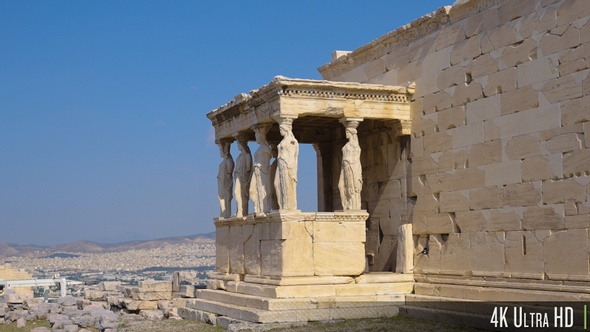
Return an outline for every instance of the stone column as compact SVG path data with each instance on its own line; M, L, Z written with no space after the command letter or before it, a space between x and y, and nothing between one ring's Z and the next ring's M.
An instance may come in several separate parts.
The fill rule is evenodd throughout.
M283 138L277 147L278 151L277 164L277 172L274 181L274 185L280 210L292 211L297 210L297 201L296 192L298 165L298 155L299 149L298 142L293 135L292 128L293 118L282 117L278 119L280 133Z
M344 118L339 121L345 126L346 134L348 141L342 149L342 160L340 177L338 186L342 202L343 210L361 210L361 193L363 181L362 180L362 167L360 158L361 152L357 134L357 128L359 124L363 119L361 118Z
M272 152L268 142L266 136L272 124L265 123L253 126L252 128L255 132L256 140L259 146L254 155L254 160L252 172L252 178L249 191L250 199L253 201L254 211L257 215L263 214L271 210L270 189L272 185L270 181L270 161L272 157Z
M313 146L316 152L317 162L317 180L318 202L318 212L328 212L333 211L332 186L331 167L332 169L332 147L331 143L314 143Z
M219 165L219 169L217 177L218 189L218 198L220 206L220 218L229 218L231 215L231 203L233 192L233 180L234 162L230 152L231 140L221 140L217 142L220 149L220 154L223 159Z
M249 192L252 168L252 156L248 144L247 135L243 134L238 134L236 138L240 152L236 160L236 165L234 173L235 183L235 195L237 208L236 217L241 217L248 214Z

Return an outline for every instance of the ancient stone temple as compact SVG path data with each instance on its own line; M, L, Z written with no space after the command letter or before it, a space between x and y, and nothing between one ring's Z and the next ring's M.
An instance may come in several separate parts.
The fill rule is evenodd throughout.
M409 306L425 300L544 301L590 301L590 12L590 2L581 0L471 0L444 7L351 52L335 51L331 63L318 68L325 81L279 78L248 94L242 94L207 115L213 124L222 157L218 173L220 214L215 220L217 243L217 271L207 290L202 290L194 308L253 322L274 322L396 315L399 305ZM299 211L296 200L299 144L312 144L317 154L318 211ZM228 151L235 142L240 152L235 158ZM253 202L254 211L248 211L248 200Z

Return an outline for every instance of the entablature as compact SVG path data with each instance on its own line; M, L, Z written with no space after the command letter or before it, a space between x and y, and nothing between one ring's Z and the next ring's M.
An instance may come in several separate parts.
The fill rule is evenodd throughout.
M238 95L232 101L206 114L215 128L215 137L217 141L224 139L231 139L240 133L249 132L254 125L262 123L274 123L280 118L303 119L307 118L313 121L295 121L293 131L299 132L298 125L307 126L311 122L320 127L324 121L326 126L334 125L334 119L351 118L358 118L372 120L394 120L399 135L409 135L411 125L409 100L414 91L413 86L399 86L318 80L294 79L278 76L268 84L247 94L243 93Z

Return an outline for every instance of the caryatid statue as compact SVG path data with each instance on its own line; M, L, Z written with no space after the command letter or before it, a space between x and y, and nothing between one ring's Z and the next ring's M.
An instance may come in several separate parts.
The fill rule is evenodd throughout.
M283 138L277 147L278 151L277 162L277 172L274 181L274 185L280 210L297 210L296 186L297 184L298 158L299 147L298 142L295 138L292 132L292 125L293 119L289 118L279 118L279 130Z
M342 203L343 210L361 210L361 193L363 181L362 180L362 168L360 159L361 151L357 134L357 128L360 121L344 121L346 134L347 142L342 149L342 160L340 177L338 186Z
M235 183L235 195L237 208L236 215L238 218L248 214L249 190L251 180L252 162L252 157L247 142L247 138L243 135L238 135L236 138L238 142L238 148L240 153L236 159L236 165L234 173Z
M218 141L218 143L220 150L220 154L223 159L219 165L219 169L217 177L218 185L218 198L220 206L220 218L229 218L231 214L231 202L233 193L233 180L234 162L230 152L231 141Z
M250 198L253 202L254 210L255 214L263 214L271 210L270 196L272 184L270 174L270 161L272 156L272 152L267 140L266 135L270 128L270 124L258 124L252 128L255 132L256 142L260 145L254 154L254 159L252 175L249 192Z
M270 210L278 210L279 208L276 191L274 186L274 182L276 177L277 165L278 151L277 144L272 143L274 144L270 144L272 155L274 159L270 166L270 191L269 195L270 199Z

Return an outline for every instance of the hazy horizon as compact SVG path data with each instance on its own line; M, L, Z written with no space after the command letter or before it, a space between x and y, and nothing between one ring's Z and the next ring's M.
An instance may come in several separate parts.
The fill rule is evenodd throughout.
M219 214L216 178L220 157L213 139L213 129L205 114L232 99L235 95L255 89L271 81L277 75L299 78L322 79L316 69L329 62L334 50L354 50L391 31L453 2L436 0L419 2L373 2L368 5L350 1L334 3L309 1L276 3L261 2L135 1L76 2L72 1L5 1L0 4L0 62L0 156L0 242L48 245L86 240L118 238L127 234L156 238L214 232L213 218ZM298 194L299 208L304 211L316 211L315 151L308 145L301 147Z

